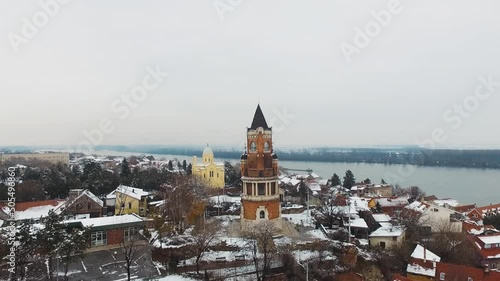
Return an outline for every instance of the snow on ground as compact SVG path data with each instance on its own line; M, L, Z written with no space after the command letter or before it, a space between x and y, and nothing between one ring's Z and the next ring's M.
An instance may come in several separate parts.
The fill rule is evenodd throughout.
M308 234L312 237L316 239L327 240L329 240L321 230L317 229L312 229L314 230L307 231L307 235Z
M306 226L314 227L315 225L314 220L311 214L311 210L309 211L309 215L308 217L308 212L306 209L305 211L299 214L282 214L282 217L289 220L290 221L295 224Z
M216 204L222 203L225 202L240 204L241 204L241 197L239 196L217 195L219 196L214 196L210 197L210 201Z

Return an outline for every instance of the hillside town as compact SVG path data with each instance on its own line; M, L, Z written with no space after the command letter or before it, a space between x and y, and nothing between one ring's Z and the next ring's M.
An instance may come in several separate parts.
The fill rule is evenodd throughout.
M380 179L357 179L352 171L332 171L332 175L318 175L309 169L295 170L279 166L279 155L275 152L272 127L268 124L259 105L246 132L246 145L239 162L219 162L209 144L189 162L175 159L156 159L152 156L140 155L131 157L54 152L5 153L0 156L2 192L0 206L1 280L340 280L369 281L442 280L487 281L500 280L500 203L478 207L474 202L458 202L452 198L436 198L427 187L403 186Z

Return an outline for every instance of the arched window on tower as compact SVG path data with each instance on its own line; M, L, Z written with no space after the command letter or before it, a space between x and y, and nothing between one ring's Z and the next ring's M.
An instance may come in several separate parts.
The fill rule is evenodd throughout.
M255 152L256 150L256 143L252 141L250 147L250 151Z
M264 144L264 150L265 152L269 152L270 151L270 147L269 142L266 141Z
M265 217L265 213L262 209L262 211L260 211L260 219L264 219Z

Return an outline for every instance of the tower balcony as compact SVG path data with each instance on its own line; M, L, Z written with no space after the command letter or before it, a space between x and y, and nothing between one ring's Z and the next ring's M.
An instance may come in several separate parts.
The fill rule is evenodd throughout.
M251 169L246 170L242 175L244 177L253 177L257 178L262 177L272 177L277 176L276 170L272 168L267 168L263 170Z

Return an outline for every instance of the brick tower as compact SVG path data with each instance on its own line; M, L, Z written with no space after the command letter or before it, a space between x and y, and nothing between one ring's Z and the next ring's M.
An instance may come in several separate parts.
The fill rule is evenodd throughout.
M277 156L273 151L272 132L272 128L268 127L266 120L259 105L258 105L250 128L247 128L247 143L245 152L241 157L242 191L242 203L240 224L243 231L256 223L263 221L272 221L278 230L282 230L282 224L280 198L278 183L278 161Z

